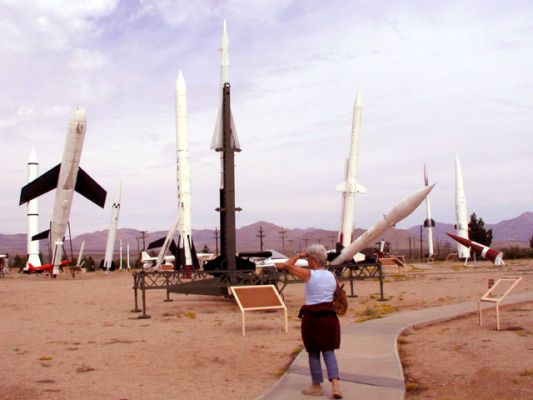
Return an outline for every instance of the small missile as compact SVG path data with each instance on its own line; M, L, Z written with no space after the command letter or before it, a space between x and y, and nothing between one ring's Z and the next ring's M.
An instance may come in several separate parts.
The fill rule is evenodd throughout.
M499 251L465 238L455 235L449 233L445 233L450 237L459 243L463 246L470 248L477 252L481 253L482 257L493 261L496 266L504 265L503 258L503 252Z
M121 195L121 183L119 189L116 195L115 200L112 206L111 213L110 227L109 228L104 259L103 268L107 272L112 269L113 263L113 259L115 246L116 236L120 211Z
M32 239L34 235L39 234L38 223L39 218L38 205L38 199L34 198L27 203L27 224L28 229L27 236L27 252L28 256L25 268L23 269L27 270L30 264L36 267L41 266L41 261L39 255L39 241ZM39 164L36 156L35 149L32 147L28 161L28 182L31 182L38 177Z
M468 240L468 222L467 207L462 172L461 166L458 155L456 153L455 174L455 199L456 221L456 235ZM457 249L458 251L458 259L466 259L470 258L470 252L469 248L462 245L463 244L458 243Z
M432 258L434 254L433 241L433 234L432 229L435 225L434 221L431 217L431 206L429 196L426 196L426 219L424 222L424 227L428 229L427 235L428 245L428 258ZM425 186L429 186L429 182L425 163L424 165L424 182Z
M352 260L353 256L373 242L384 232L411 214L422 202L427 196L433 188L435 184L423 187L403 200L388 213L384 215L382 219L376 223L347 247L342 250L341 254L332 261L330 265L339 265Z

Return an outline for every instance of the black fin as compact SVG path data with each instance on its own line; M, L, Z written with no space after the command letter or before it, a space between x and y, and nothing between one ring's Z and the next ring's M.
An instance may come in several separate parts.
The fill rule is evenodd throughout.
M198 259L196 250L194 245L194 241L188 235L187 237L189 244L190 251L192 262L192 266L194 270L199 270L200 268L199 260Z
M26 185L21 189L20 199L19 206L35 198L56 188L57 186L61 163L54 167L31 182Z
M165 241L166 237L164 237L149 243L149 244L147 248L148 250L156 248L162 247Z
M101 207L104 208L107 192L95 181L80 167L78 171L76 182L75 191Z
M49 237L50 229L48 229L44 231L37 234L33 236L32 237L32 241L46 239Z

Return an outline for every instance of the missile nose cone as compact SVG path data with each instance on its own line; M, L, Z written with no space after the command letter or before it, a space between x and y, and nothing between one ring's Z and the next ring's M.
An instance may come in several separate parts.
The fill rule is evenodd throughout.
M360 107L362 106L362 102L361 95L362 97L361 91L358 91L357 93L355 105L356 107Z
M182 70L179 70L178 76L177 78L176 87L177 91L182 92L186 92L186 84L183 75Z
M72 116L72 118L79 121L83 121L86 120L86 111L84 108L78 107L74 112Z
M30 153L29 159L28 160L28 164L32 163L35 164L37 163L37 158L35 150L36 149L32 146Z

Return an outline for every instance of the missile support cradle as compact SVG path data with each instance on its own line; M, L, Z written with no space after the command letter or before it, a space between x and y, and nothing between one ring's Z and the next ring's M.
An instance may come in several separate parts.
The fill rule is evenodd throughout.
M133 272L134 308L131 312L142 312L138 319L151 318L146 313L146 290L166 290L166 301L172 301L169 293L206 295L217 296L227 296L229 286L256 285L274 285L279 293L283 296L283 290L290 284L303 283L303 281L284 270L278 270L274 267L265 267L255 270L214 270L206 271L202 269L190 271L183 270L147 272L143 271ZM349 263L342 265L328 267L336 275L338 280L350 282L350 297L358 297L354 292L355 280L378 279L380 283L380 296L379 301L385 301L384 295L382 265L378 263L372 263L358 264ZM143 307L139 309L139 290Z

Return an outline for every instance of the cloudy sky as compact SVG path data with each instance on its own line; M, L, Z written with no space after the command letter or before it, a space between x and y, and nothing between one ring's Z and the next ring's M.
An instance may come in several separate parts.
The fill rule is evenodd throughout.
M71 216L73 234L108 229L112 201L122 181L122 208L119 226L153 231L169 229L177 212L175 148L175 81L181 68L188 86L190 156L192 175L192 228L213 228L218 225L219 156L209 148L218 109L219 93L219 48L223 19L227 20L231 49L232 107L242 150L236 157L236 204L244 209L237 216L238 227L263 219L287 227L338 229L341 198L335 187L343 180L344 163L349 149L353 105L358 89L362 92L363 106L358 179L368 192L356 199L355 226L367 228L403 198L423 185L423 166L426 162L431 182L438 183L431 196L434 220L454 222L454 153L461 159L469 213L475 212L490 224L533 209L533 3L529 1L426 1L210 0L0 0L0 149L0 233L26 232L26 206L18 206L19 190L27 181L27 159L34 145L42 174L61 160L69 116L78 105L87 109L88 122L81 166L109 192L104 211L76 194ZM40 228L45 229L51 216L53 192L39 198ZM420 223L425 215L422 207L398 226L407 227Z

